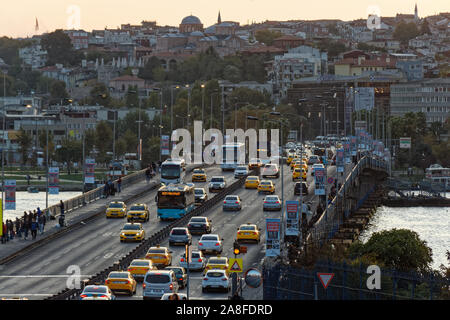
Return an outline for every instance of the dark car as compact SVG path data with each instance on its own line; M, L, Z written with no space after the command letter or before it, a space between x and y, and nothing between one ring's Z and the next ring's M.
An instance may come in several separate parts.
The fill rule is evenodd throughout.
M303 195L308 195L308 187L307 183L303 181L304 182L296 182L295 186L294 187L294 195L300 195L301 190Z
M192 217L189 222L188 225L188 229L191 234L198 234L211 233L212 228L211 224L212 220L210 220L206 217Z
M194 193L195 191L195 203L196 205L200 205L207 201L208 200L208 196L204 188L195 188Z
M182 289L186 287L187 281L187 274L185 268L181 267L173 266L172 266L165 267L165 270L171 270L174 272L177 279L178 285L179 283L179 288Z

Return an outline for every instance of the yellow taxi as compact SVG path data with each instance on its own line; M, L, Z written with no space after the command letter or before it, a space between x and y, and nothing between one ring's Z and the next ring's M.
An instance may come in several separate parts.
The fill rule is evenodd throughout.
M244 224L239 227L237 233L237 240L238 242L251 241L256 241L258 244L260 240L260 233L258 227L254 224L253 224L247 223L249 224Z
M308 166L306 162L301 161L297 161L294 166L293 169L300 168L302 168L306 170L307 172L308 170Z
M209 270L214 269L219 269L226 270L226 273L229 274L229 262L227 257L210 257L208 260L208 261L204 270L204 274L205 273Z
M301 178L304 180L308 179L307 178L307 171L303 168L295 168L292 175L292 180L294 181Z
M248 169L251 170L262 167L262 160L258 158L255 158L250 160L248 165Z
M261 180L258 186L258 192L266 192L275 193L275 187L272 181L270 180Z
M105 285L109 287L109 288L113 293L120 292L125 292L131 296L136 293L136 289L137 283L129 271L114 271L110 273L105 281Z
M161 247L157 246L155 247L151 247L148 251L145 257L145 259L151 260L154 265L158 267L162 266L163 267L170 266L172 263L172 251L168 250L168 248L166 247Z
M143 280L146 274L149 270L154 270L158 269L152 264L154 263L150 260L144 259L134 259L130 264L127 270L130 272L134 279L139 280Z
M144 240L145 238L145 231L143 228L141 223L126 223L123 227L120 233L120 240L121 242L130 241L136 241L140 242Z
M258 176L249 176L246 178L245 185L245 189L257 189L260 182L260 180Z
M286 160L287 164L289 164L298 156L294 153L289 153L287 158Z
M110 203L106 209L106 218L118 217L123 218L127 215L126 214L127 207L124 202L120 201L114 201Z
M145 222L149 221L149 209L147 204L139 203L141 204L133 204L130 208L127 213L127 221L129 222L136 221L140 221Z
M207 178L206 173L204 169L198 168L193 170L192 178L192 182L206 182L207 180Z
M290 163L290 167L292 171L294 167L297 162L302 161L298 158L293 159Z

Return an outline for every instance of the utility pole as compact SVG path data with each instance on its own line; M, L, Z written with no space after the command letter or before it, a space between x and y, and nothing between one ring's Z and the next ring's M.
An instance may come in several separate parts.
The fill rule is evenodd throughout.
M203 126L204 116L204 106L205 90L205 84L201 84L202 92L202 124Z
M225 118L225 106L224 102L225 104L224 97L224 88L225 87L221 86L222 92L222 133L226 132L225 131L224 116Z

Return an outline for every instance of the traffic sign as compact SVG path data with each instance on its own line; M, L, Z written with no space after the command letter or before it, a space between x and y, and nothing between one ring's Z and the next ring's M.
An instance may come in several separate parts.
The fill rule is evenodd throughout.
M232 273L235 272L235 273L242 272L243 272L243 259L241 258L230 258L229 261L229 267L228 271Z
M334 180L333 177L329 177L327 180L327 181L329 184L333 184Z
M331 281L334 276L334 273L317 273L318 276L325 290L327 288Z

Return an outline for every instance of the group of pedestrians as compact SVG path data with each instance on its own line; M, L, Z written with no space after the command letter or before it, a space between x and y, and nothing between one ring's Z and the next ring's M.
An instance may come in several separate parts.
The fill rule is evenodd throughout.
M147 183L149 183L151 178L155 176L157 171L157 165L159 169L161 165L161 163L159 160L158 165L154 162L153 162L147 166L147 168L145 172L146 178Z
M116 192L119 193L121 192L122 182L122 180L120 176L116 182L114 182L110 179L104 183L104 187L103 191L105 199L106 197L107 199L109 195L114 196Z
M29 235L31 235L32 241L36 239L38 232L42 235L44 232L44 230L47 219L44 213L38 206L37 210L26 212L25 210L22 219L16 217L15 221L8 219L2 224L3 231L1 243L6 243L16 237L21 239L23 234L24 240L28 240Z

